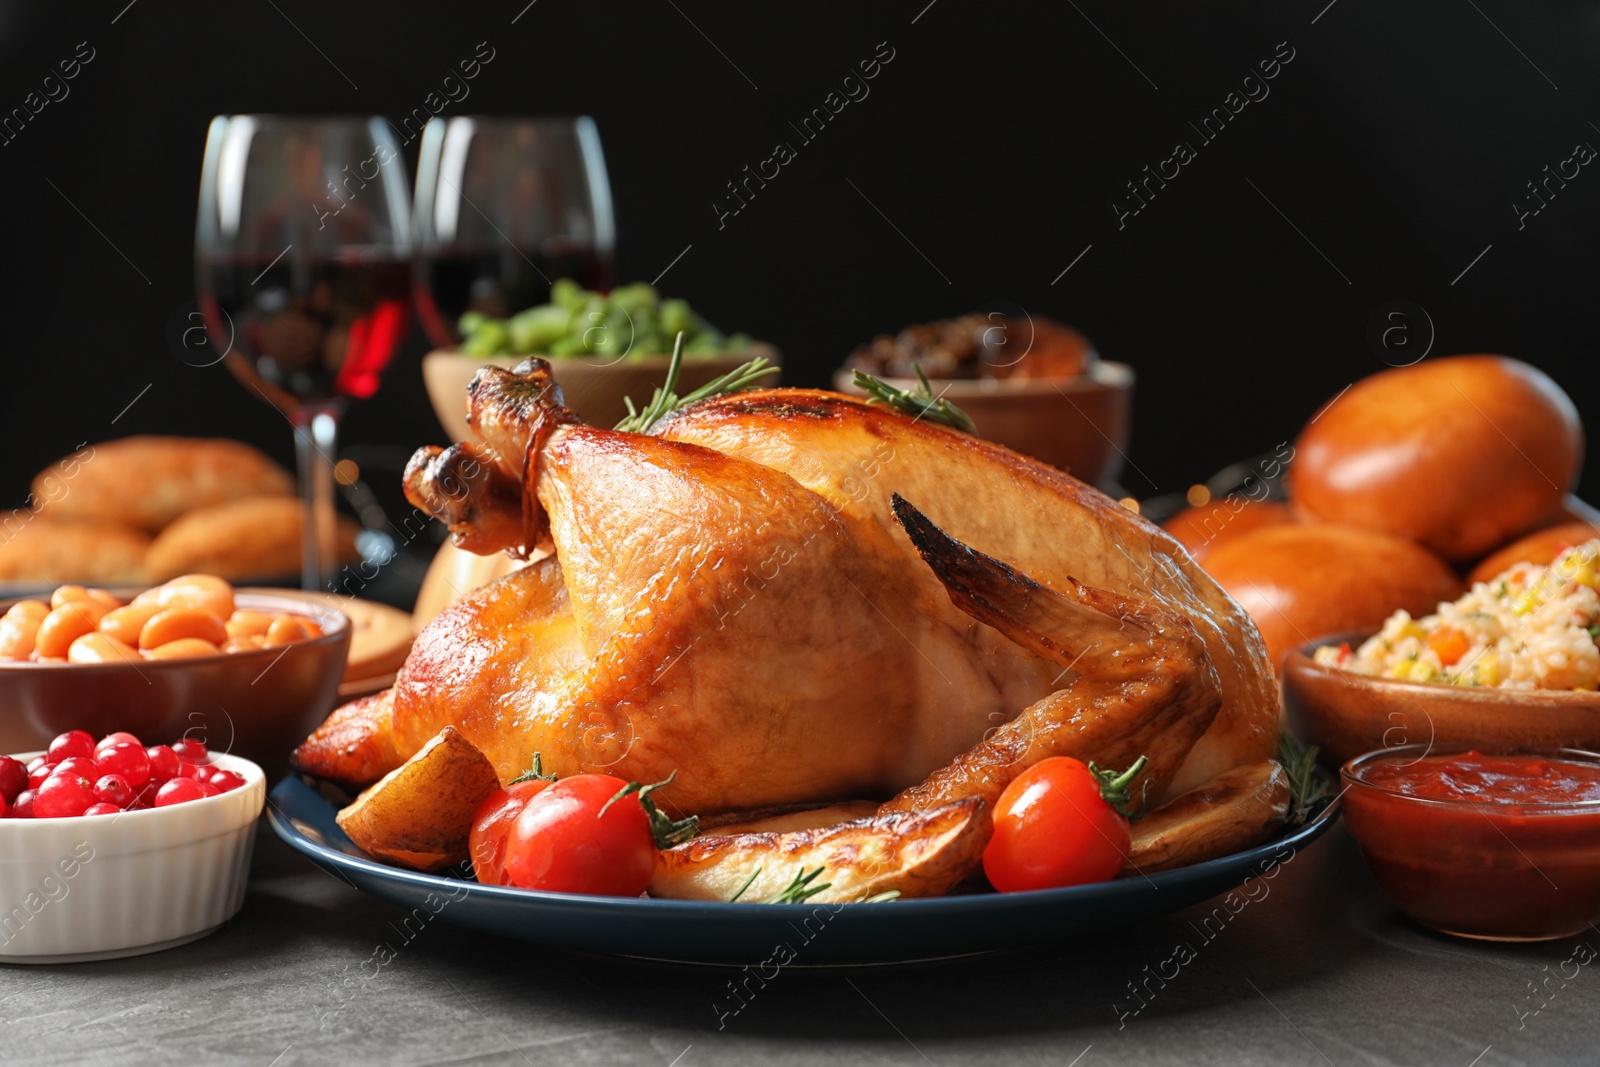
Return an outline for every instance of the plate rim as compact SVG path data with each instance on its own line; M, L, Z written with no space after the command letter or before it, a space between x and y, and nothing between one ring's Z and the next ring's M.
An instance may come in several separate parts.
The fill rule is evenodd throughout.
M279 791L298 783L321 802L333 806L311 786L292 775L282 780L269 792L267 810L270 827L284 843L314 862L325 861L336 867L401 882L423 890L451 890L465 884L471 893L493 900L515 901L554 908L583 908L635 916L657 914L665 918L701 912L708 907L728 916L776 916L835 906L844 902L763 903L606 896L564 893L488 885L471 880L391 866L364 855L359 857L318 842L298 829L277 802ZM973 910L1029 908L1122 895L1128 885L1138 885L1137 878L1117 878L1107 882L1009 893L977 893L897 900L884 914L922 915ZM1316 842L1341 817L1342 800L1337 796L1299 827L1257 845L1195 864L1142 876L1150 887L1140 887L1137 892L1154 892L1269 857L1287 845L1298 847Z

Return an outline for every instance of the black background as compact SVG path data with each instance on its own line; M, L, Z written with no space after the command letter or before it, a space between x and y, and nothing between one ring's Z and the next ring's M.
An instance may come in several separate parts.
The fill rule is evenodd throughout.
M1140 374L1126 490L1141 497L1178 490L1229 462L1288 440L1325 399L1385 365L1365 339L1374 311L1395 298L1420 304L1437 330L1432 353L1502 351L1541 366L1571 393L1591 426L1600 426L1595 349L1600 166L1590 165L1519 232L1512 205L1526 181L1600 138L1600 7L1479 0L1393 5L1370 0L1207 4L983 4L954 0L740 6L681 0L618 4L547 0L437 5L256 0L233 4L96 0L68 5L0 3L0 112L14 107L85 40L96 52L63 101L48 105L0 155L5 224L2 502L21 504L30 475L79 443L139 432L240 436L290 461L290 427L222 369L185 366L167 342L169 321L191 300L194 209L206 126L213 114L235 112L407 114L484 40L496 56L447 114L592 114L600 126L618 208L621 278L652 278L692 244L660 284L724 327L773 340L785 355L789 384L822 385L851 348L876 333L1002 301L1076 325ZM721 230L711 204L745 164L755 164L883 41L896 55L854 103ZM1282 43L1296 56L1214 142L1120 231L1110 203L1229 93ZM350 411L346 443L392 445L394 456L443 437L421 389L417 332L377 396ZM1600 497L1592 443L1586 495Z

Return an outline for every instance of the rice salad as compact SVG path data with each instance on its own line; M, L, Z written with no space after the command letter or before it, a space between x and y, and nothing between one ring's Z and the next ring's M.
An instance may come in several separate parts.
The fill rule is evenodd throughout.
M1440 603L1437 612L1419 619L1399 610L1386 621L1381 631L1352 651L1348 644L1317 648L1315 662L1359 673L1408 681L1509 688L1595 691L1600 682L1600 538L1564 550L1548 567L1523 562L1474 587L1454 603Z

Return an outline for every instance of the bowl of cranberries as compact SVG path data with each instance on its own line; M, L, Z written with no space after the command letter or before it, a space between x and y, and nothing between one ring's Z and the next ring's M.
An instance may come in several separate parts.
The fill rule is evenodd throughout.
M259 766L245 759L209 752L203 742L189 737L151 746L129 732L114 732L98 739L81 729L55 736L45 752L0 756L0 963L60 963L119 957L160 950L202 937L236 914L242 905L257 820L265 801L265 775Z

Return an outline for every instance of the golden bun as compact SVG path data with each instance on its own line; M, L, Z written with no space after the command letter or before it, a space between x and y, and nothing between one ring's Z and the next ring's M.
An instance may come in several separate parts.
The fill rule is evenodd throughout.
M247 497L293 495L295 483L289 474L262 453L241 441L161 436L135 436L89 446L40 473L33 481L33 497L41 502L41 513L52 519L74 521L110 521L155 533L186 512Z
M82 583L102 585L141 584L149 579L145 558L151 539L141 531L115 523L59 521L20 510L0 518L0 581L47 584Z
M1577 478L1583 454L1583 432L1572 400L1546 374L1525 363L1501 356L1477 355L1430 360L1363 379L1323 409L1302 431L1287 476L1296 507L1320 521L1358 527L1415 541L1454 562L1470 560L1501 545L1559 506Z
M1205 505L1187 508L1174 515L1163 524L1163 528L1183 544L1197 561L1202 560L1218 545L1256 529L1295 522L1296 518L1287 505L1273 502L1255 501L1240 497L1216 499Z
M1469 583L1486 582L1515 564L1527 562L1543 566L1549 564L1567 548L1600 537L1600 526L1588 523L1567 523L1531 533L1498 550L1478 563L1469 574Z
M1440 602L1454 599L1462 589L1459 578L1441 558L1412 542L1367 530L1326 525L1276 525L1255 530L1217 545L1202 566L1255 620L1275 666L1292 649L1322 637L1349 632L1375 632L1391 613L1402 608L1418 615L1434 611Z
M188 573L211 573L230 580L299 574L301 564L302 504L296 497L264 496L232 501L191 511L170 524L151 543L146 563L152 579L157 582ZM356 559L355 544L356 524L341 517L339 531L340 560Z

